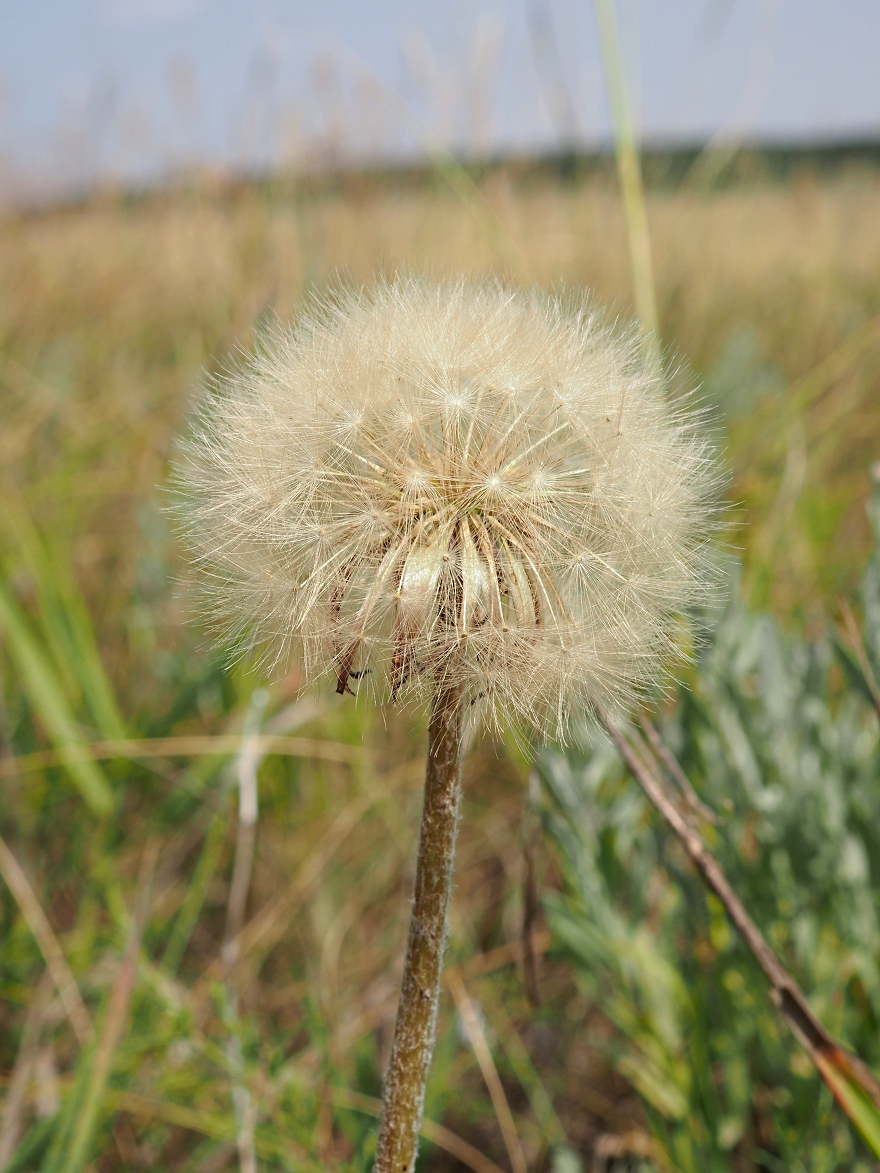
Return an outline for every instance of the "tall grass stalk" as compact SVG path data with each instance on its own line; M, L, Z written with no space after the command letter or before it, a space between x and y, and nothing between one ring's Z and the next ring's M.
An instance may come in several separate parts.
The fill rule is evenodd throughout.
M253 692L244 724L241 748L235 766L238 785L238 817L235 856L227 906L227 914L221 958L225 971L224 990L224 1016L228 1032L225 1048L230 1075L236 1127L236 1137L241 1173L257 1173L255 1145L256 1105L245 1078L245 1066L242 1048L236 968L240 957L240 938L251 881L256 843L259 803L257 771L259 760L259 736L262 718L269 700L269 694L264 688Z
M145 848L139 875L135 910L132 916L125 950L110 991L101 1028L92 1051L81 1054L83 1086L72 1090L67 1105L74 1108L68 1131L59 1127L46 1165L47 1173L78 1173L85 1166L98 1125L114 1060L127 1030L130 1006L136 983L142 939L149 911L153 877L161 845L159 840L150 840Z
M22 1034L0 1119L0 1173L6 1169L20 1137L27 1104L29 1088L33 1077L37 1050L45 1021L53 987L53 980L47 969L38 983L32 1003L28 1009Z
M611 116L618 174L625 215L630 258L633 293L637 315L646 334L653 339L658 336L659 326L648 220L639 151L620 46L613 0L594 0L608 104Z
M447 985L455 1003L462 1023L486 1084L501 1130L513 1173L529 1173L511 1109L480 1019L480 1015L457 968L447 973Z

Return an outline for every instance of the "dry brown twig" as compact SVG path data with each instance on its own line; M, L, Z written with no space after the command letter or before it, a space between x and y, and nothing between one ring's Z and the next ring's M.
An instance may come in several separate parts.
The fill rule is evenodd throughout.
M685 800L695 814L710 824L716 825L720 823L719 817L704 804L698 795L675 757L662 741L654 725L644 714L640 714L639 721L642 728L654 753L678 786Z
M866 655L863 638L851 608L847 600L841 598L840 603L844 624L844 631L847 641L857 658L873 703L876 712L880 717L880 688Z

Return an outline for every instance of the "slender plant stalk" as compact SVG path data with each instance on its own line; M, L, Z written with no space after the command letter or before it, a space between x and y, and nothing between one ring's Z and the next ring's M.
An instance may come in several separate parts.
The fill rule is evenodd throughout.
M627 92L626 81L612 0L594 0L608 101L612 119L618 175L624 207L630 255L634 297L637 315L646 334L653 336L659 331L647 213L639 154Z
M229 1032L225 1044L231 1082L240 1173L256 1173L257 1166L255 1144L256 1106L245 1078L245 1066L240 1033L237 963L240 957L240 940L253 868L258 818L258 801L259 735L262 718L269 696L265 690L259 689L253 694L246 718L237 766L239 789L239 811L234 866L227 908L227 919L221 956L226 972L224 983L224 1017Z
M38 944L58 993L59 998L81 1046L89 1045L94 1036L93 1025L60 945L25 873L4 840L0 837L0 874L10 889L34 938Z
M53 979L47 968L40 980L26 1017L21 1042L9 1082L0 1119L0 1171L6 1170L18 1143L26 1110L29 1086L42 1030L47 1016L47 1011L53 987Z
M476 1008L468 992L460 971L456 966L447 971L446 983L453 997L461 1020L484 1079L499 1123L513 1173L529 1173L517 1132L515 1122Z
M410 926L396 1024L389 1065L385 1078L383 1108L374 1173L411 1173L415 1166L428 1072L434 1047L442 965L446 943L461 787L463 708L460 691L454 686L439 687L432 702L422 819Z
M55 1161L49 1162L49 1168L53 1170L60 1168L61 1173L79 1173L85 1164L100 1121L100 1116L117 1051L126 1034L131 1000L137 981L137 970L143 934L149 914L153 877L161 846L161 840L151 839L146 846L141 863L136 911L131 919L126 950L111 988L100 1034L85 1073L87 1077L81 1100L76 1106L76 1114L69 1140L65 1139ZM74 1087L70 1095L77 1093Z

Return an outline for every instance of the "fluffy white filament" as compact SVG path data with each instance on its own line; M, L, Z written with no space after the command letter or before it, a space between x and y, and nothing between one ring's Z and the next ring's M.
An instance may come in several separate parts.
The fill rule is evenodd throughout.
M395 698L403 691L425 694L453 680L497 716L521 718L560 731L572 714L597 702L612 709L632 703L676 654L680 615L705 588L718 477L696 412L669 399L661 363L647 356L635 332L609 325L583 300L510 291L498 284L442 283L402 277L364 292L346 288L304 310L292 328L265 336L257 353L205 396L177 469L184 495L180 513L207 590L212 615L238 647L265 646L276 659L298 655L310 680L331 671L340 691L363 679Z

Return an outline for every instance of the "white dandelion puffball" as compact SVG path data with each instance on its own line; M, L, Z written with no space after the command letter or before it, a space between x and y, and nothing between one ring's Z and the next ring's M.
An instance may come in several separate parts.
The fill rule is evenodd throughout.
M526 719L545 729L563 730L570 716L598 705L619 709L636 701L680 652L681 613L701 597L710 574L709 542L715 524L718 474L698 411L669 397L663 368L632 328L618 329L584 301L510 290L497 283L438 282L402 276L366 291L345 288L309 305L290 328L267 335L241 368L217 381L202 402L177 466L183 524L217 625L240 648L265 647L276 662L297 656L309 681L331 672L340 692L363 680L393 700L403 691L423 696L452 685L499 717Z

